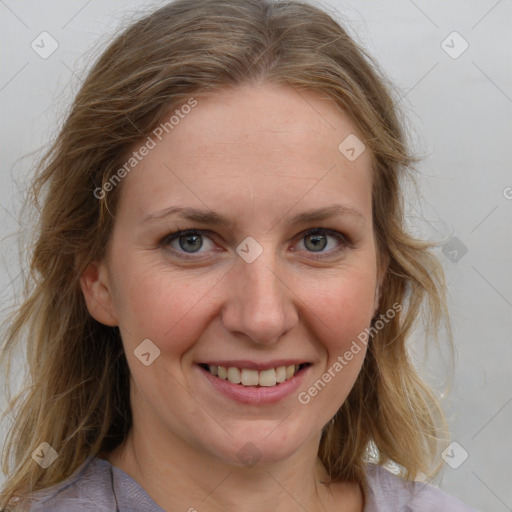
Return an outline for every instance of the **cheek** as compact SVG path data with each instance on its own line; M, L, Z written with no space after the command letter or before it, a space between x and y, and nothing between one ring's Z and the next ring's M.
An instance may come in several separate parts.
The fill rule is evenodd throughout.
M186 272L172 272L163 265L138 261L134 258L117 268L115 301L117 314L124 341L129 347L134 348L144 339L149 338L159 347L162 352L182 354L191 346L205 324L210 306L209 292L215 285L219 278L218 274L209 273L193 276Z
M298 395L298 403L316 408L315 414L322 425L333 417L346 399L356 380L365 358L367 348L365 331L369 327L373 313L376 277L371 271L353 272L342 274L313 289L304 311L314 328L315 337L320 343L320 350L324 356L320 367L303 386Z
M202 269L180 271L172 270L163 262L156 263L146 255L134 253L130 256L118 257L116 261L121 262L115 268L115 309L125 344L132 350L148 337L162 352L179 357L187 352L201 336L209 323L214 321L233 288L230 284L229 269L218 272ZM368 325L372 316L376 282L375 261L370 251L365 251L358 259L358 263L327 272L321 269L293 272L288 276L293 293L286 292L289 301L293 302L299 317L298 322L312 332L312 337L320 341L323 349L327 350L330 361L345 352L352 342Z
M305 311L310 311L311 321L322 330L320 337L329 350L340 351L363 331L369 324L373 315L376 283L376 276L371 267L364 269L353 269L349 272L341 272L330 279L326 279L315 283L310 283L309 292L302 297L307 307ZM303 285L307 288L307 283Z

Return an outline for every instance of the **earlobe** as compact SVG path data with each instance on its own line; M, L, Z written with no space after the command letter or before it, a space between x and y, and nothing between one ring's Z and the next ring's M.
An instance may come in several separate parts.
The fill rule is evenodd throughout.
M115 312L111 289L108 278L108 273L104 263L95 261L90 263L80 277L80 284L86 303L87 308L92 317L99 322L108 326L117 326L118 322L116 317Z

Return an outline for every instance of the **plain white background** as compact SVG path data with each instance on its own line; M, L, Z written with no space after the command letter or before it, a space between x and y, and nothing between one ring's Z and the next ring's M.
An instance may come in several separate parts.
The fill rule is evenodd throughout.
M400 91L400 106L406 111L416 152L425 156L421 165L420 198L411 194L408 207L411 230L446 244L436 250L446 270L456 349L456 370L452 388L444 403L449 418L452 440L459 444L449 447L440 486L482 511L512 511L512 490L509 465L512 458L512 250L512 169L511 165L512 125L512 0L451 1L397 0L331 0L322 4L341 20L356 39L368 49ZM53 137L93 57L97 55L126 18L166 2L76 0L60 1L0 0L1 60L0 90L1 126L0 222L2 242L0 280L0 297L4 306L14 301L19 283L19 264L14 237L21 199L20 191L26 184L37 156L25 156L45 145ZM421 368L435 378L447 368L441 358L430 355ZM42 54L59 45L51 55L40 55L30 46L34 40Z

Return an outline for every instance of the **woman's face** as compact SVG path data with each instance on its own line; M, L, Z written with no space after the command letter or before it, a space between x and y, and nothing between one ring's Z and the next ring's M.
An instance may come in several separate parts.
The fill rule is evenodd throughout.
M268 462L286 459L311 442L318 442L321 430L344 402L358 375L365 355L364 345L348 359L344 356L371 321L375 309L379 277L372 221L370 152L351 149L339 144L356 131L347 117L315 93L298 93L291 87L267 85L239 87L208 98L196 96L197 106L181 110L179 118L160 139L151 135L156 144L125 177L107 258L99 267L103 291L87 299L91 314L108 325L119 325L132 377L131 399L135 425L149 436L190 447L195 451L238 464L257 459ZM178 230L195 231L173 239L170 234Z

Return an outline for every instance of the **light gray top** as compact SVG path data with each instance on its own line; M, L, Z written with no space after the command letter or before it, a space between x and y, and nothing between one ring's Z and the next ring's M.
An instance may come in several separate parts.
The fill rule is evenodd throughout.
M37 497L29 511L32 512L166 512L157 505L137 482L122 470L112 465L106 460L98 458L89 458L79 470L69 479L54 487L37 493ZM419 482L409 482L376 465L369 464L367 468L367 477L369 488L364 512L478 512L456 499L431 485Z

